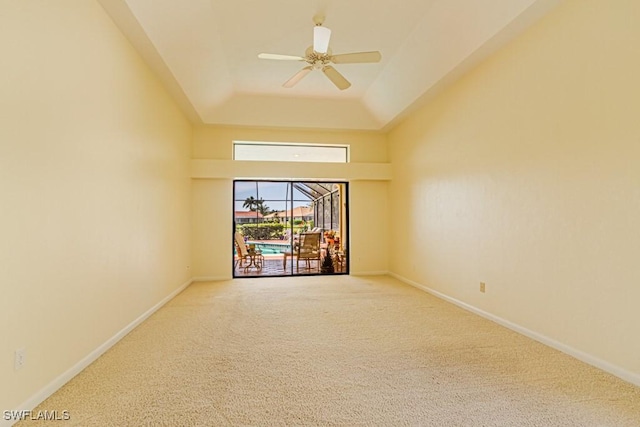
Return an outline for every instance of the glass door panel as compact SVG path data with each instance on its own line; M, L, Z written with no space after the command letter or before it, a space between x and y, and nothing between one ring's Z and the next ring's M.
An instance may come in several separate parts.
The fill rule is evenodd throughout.
M233 277L252 277L348 273L348 241L347 182L261 181L236 180L234 184L233 195L234 216L233 233L234 260Z

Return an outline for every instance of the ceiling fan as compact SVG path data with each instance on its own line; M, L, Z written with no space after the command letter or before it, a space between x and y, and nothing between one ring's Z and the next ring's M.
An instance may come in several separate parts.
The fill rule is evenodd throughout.
M315 24L313 38L313 45L306 49L305 56L298 56L262 53L257 56L261 59L303 61L309 64L303 68L297 73L282 85L286 88L292 88L303 78L313 70L321 70L338 89L344 90L350 87L351 83L330 64L367 63L373 63L381 61L381 54L377 51L349 53L345 54L333 55L328 46L331 34L331 29L322 26L324 19L322 16L316 16L313 20Z

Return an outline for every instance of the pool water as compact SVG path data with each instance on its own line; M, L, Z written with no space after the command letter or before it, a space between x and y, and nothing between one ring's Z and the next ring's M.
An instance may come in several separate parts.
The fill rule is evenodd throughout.
M286 252L290 252L291 248L290 243L264 243L248 241L247 244L255 244L256 249L260 250L264 256L265 255L280 254Z

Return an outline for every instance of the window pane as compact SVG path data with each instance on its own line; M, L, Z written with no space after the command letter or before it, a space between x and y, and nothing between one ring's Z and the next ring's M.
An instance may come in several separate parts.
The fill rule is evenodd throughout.
M257 190L256 181L247 182L241 181L237 181L235 184L235 200L240 200L244 201L249 197L258 198Z
M337 193L333 193L332 202L332 227L330 227L334 230L339 230L339 221L340 209L339 211L340 205L340 200L338 193L336 192Z
M294 186L293 196L295 201L307 201L314 200L309 196L311 195L302 192L296 187Z
M258 197L266 201L267 200L285 200L290 199L290 195L289 184L284 182L258 182Z
M330 196L327 196L323 198L324 219L324 223L323 228L329 230L327 229L331 229L331 203Z
M315 145L287 143L267 143L240 141L234 141L234 160L253 161L273 161L298 162L348 163L348 146L341 146L337 145L333 146Z

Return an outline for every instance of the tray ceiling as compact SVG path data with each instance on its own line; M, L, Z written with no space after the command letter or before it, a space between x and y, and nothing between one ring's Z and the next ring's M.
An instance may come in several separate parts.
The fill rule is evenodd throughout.
M454 80L489 54L502 46L546 13L561 0L404 0L400 2L388 0L168 0L99 0L115 22L157 74L185 112L195 122L219 125L329 129L384 130L392 126L409 112L423 104L441 88ZM296 61L278 61L258 59L258 54L263 52L302 56L313 40L313 16L325 15L324 25L332 30L330 48L334 54L380 50L383 60L373 64L335 64L335 68L353 84L350 88L340 92L320 71L313 71L293 88L283 88L282 84L307 64Z

